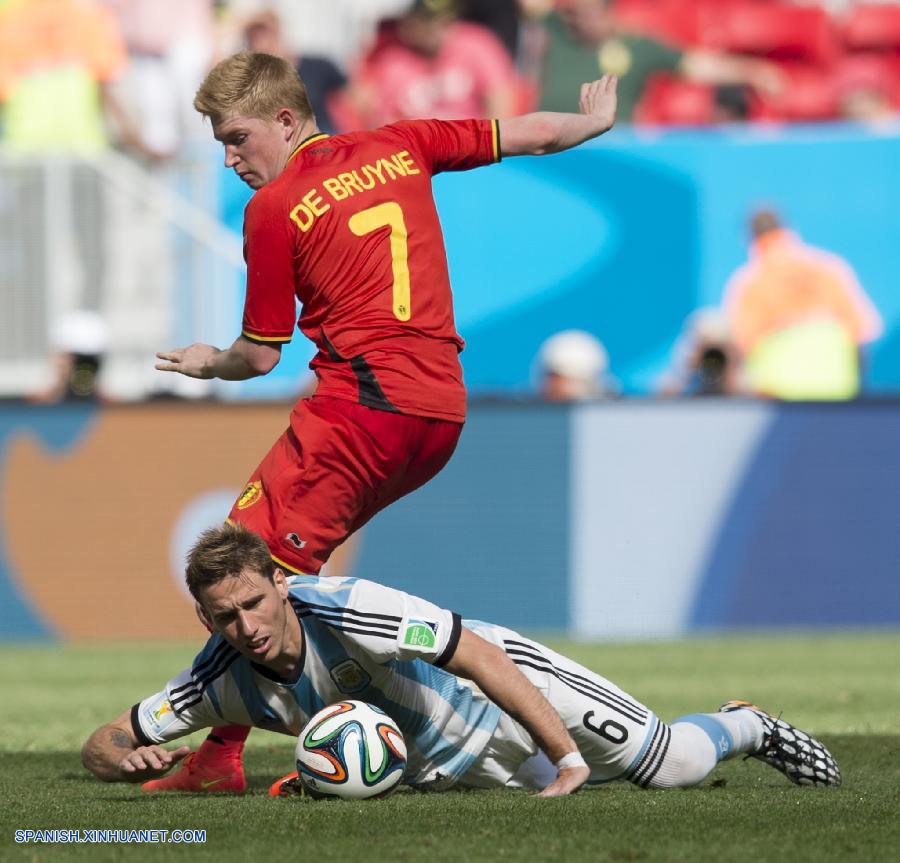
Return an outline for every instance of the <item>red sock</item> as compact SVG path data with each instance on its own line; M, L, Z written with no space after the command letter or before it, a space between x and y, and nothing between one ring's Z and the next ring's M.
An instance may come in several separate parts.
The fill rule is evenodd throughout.
M251 727L236 725L216 727L208 736L200 748L202 755L213 758L236 755L240 756L245 742L251 731Z

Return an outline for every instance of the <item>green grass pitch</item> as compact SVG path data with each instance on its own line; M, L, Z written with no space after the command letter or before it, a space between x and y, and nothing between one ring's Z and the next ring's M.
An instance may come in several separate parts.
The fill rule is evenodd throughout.
M45 861L67 860L326 861L633 861L817 861L897 861L900 854L900 634L845 634L722 638L636 645L552 645L611 678L669 721L682 713L713 710L725 698L749 698L824 739L844 771L841 789L801 789L761 762L737 759L722 765L697 789L642 792L623 783L591 789L566 799L542 800L514 791L463 792L427 795L404 791L384 800L365 802L271 800L265 795L269 782L292 767L292 740L254 731L245 760L251 788L247 796L148 796L132 785L98 783L81 768L77 750L91 730L154 690L191 660L192 646L65 646L0 648L0 728L0 860ZM205 845L15 845L14 830L55 828L206 829Z

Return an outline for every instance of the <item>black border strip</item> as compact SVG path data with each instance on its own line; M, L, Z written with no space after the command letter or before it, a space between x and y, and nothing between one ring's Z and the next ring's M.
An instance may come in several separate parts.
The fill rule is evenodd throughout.
M131 709L131 720L132 730L139 743L143 746L151 746L156 745L154 741L150 740L144 732L140 725L139 716L140 703L135 703Z
M441 655L432 663L435 667L442 668L453 658L457 649L461 637L462 625L462 620L460 615L452 611L452 625L451 634L447 644Z

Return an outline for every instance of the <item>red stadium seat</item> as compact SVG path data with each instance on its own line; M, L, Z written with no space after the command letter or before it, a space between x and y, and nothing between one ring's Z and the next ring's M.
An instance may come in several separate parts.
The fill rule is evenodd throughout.
M682 47L696 44L698 37L696 18L692 9L679 0L617 0L613 6L617 24L622 30L641 34Z
M873 50L887 50L900 53L900 5L887 5L871 4L855 6L851 11L846 21L843 31L843 37L846 47L852 51Z
M635 111L635 122L640 125L695 126L706 126L713 123L714 115L714 89L707 85L690 82L667 75L656 75L650 81Z
M891 105L900 106L900 56L868 53L848 54L835 67L835 83L839 96L843 98L854 92L864 91L879 94Z
M813 122L836 119L839 115L839 93L834 76L830 71L824 71L816 66L807 64L784 64L781 68L787 79L787 84L783 92L776 97L759 95L760 109L757 115L761 118L800 122Z
M706 6L703 13L702 36L705 46L725 51L757 55L779 60L799 61L827 65L839 55L840 47L836 26L824 8L813 6L787 6L774 3L749 2L723 3Z

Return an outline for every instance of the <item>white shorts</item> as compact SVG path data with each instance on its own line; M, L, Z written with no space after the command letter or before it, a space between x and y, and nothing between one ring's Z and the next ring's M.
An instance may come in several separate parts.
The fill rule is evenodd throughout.
M608 680L541 644L530 640L511 630L474 621L464 621L465 626L487 640L501 647L558 712L591 770L590 783L602 783L623 778L644 786L653 778L666 753L669 730L650 710ZM556 777L556 770L525 730L509 716L503 714L491 741L459 783L463 787L507 787L542 788Z

